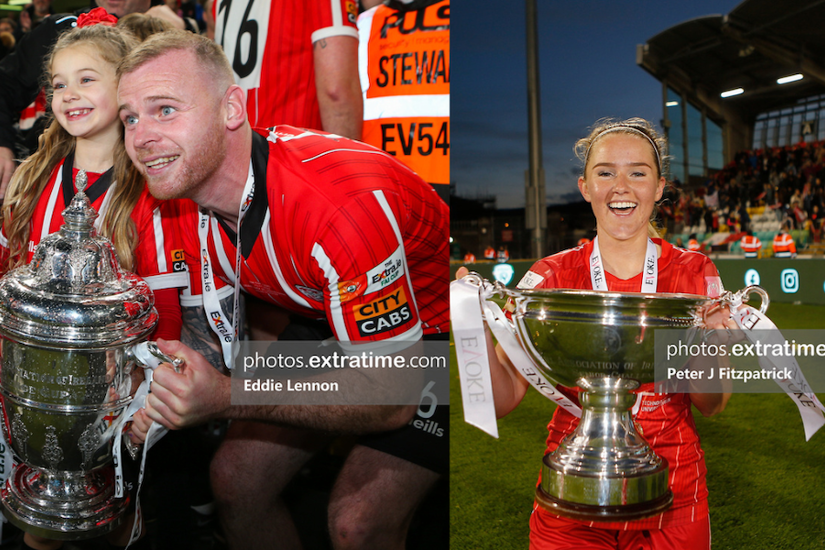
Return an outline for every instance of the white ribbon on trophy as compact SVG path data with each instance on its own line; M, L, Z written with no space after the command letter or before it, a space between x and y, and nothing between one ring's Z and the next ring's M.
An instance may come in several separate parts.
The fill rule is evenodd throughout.
M454 339L461 386L461 391L465 421L479 428L494 437L498 437L496 418L483 318L481 314L479 302L479 287L472 284L469 280L459 279L450 284L450 308Z
M118 499L125 495L122 464L121 441L132 446L129 452L137 454L137 450L128 438L123 439L123 426L130 421L139 410L145 407L146 398L151 391L154 370L163 362L170 362L177 372L183 360L166 356L158 350L156 345L152 342L144 342L135 346L132 350L138 365L144 368L145 379L140 384L130 404L113 427L115 431L113 450L115 466L115 495ZM156 422L152 422L147 432L143 446L140 463L137 489L135 493L135 507L136 511L130 539L126 548L139 539L142 531L140 500L140 493L145 472L145 466L148 450L167 433L168 429Z
M489 299L496 293L495 288L476 277L472 276L450 282L451 316L461 388L465 421L498 438L494 399L484 325L485 319L491 331L521 375L540 393L577 417L581 417L581 408L556 389L556 383L546 378L534 368L533 363L508 326L510 322L498 305Z
M793 374L788 378L784 379L774 378L775 382L781 387L798 407L803 423L807 441L825 424L824 406L813 392L810 387L794 356L766 357L760 354L758 358L758 363L763 370L768 372L780 369L785 369ZM742 305L740 296L739 301L735 300L731 303L733 318L749 342L772 347L776 345L784 347L786 341L774 323L760 311L746 305Z

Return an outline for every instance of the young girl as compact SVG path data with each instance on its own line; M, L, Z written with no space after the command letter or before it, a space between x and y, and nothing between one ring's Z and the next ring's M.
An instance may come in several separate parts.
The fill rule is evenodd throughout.
M85 171L88 181L85 191L99 215L96 224L99 232L112 240L122 267L144 277L154 292L160 321L153 337L178 339L180 312L177 287L186 283L175 273L173 251L174 227L165 215L168 205L151 197L139 172L134 168L125 151L118 111L115 69L121 57L136 44L132 35L118 28L98 24L76 28L60 36L47 63L53 120L43 136L38 151L21 164L10 184L4 203L2 234L0 238L0 269L4 272L29 262L37 245L43 237L58 230L63 222L62 213L77 191L75 180L79 170Z
M648 256L656 255L658 271L655 292L719 295L722 290L717 270L707 256L675 248L654 234L650 221L656 202L661 199L665 185L665 141L649 123L640 118L625 121L601 123L576 144L576 151L583 164L583 172L577 183L583 198L590 203L597 221L597 235L593 242L537 261L519 284L520 288L563 288L635 292L643 290L643 267ZM670 463L670 487L674 494L674 502L668 510L655 517L626 522L600 523L562 518L536 505L530 519L530 548L536 550L572 548L607 549L657 549L706 550L710 548L710 538L704 456L691 412L692 405L707 417L725 409L730 393L707 393L673 394L664 399L652 393L653 383L640 386L641 402L635 420L656 453ZM496 414L501 417L509 413L521 402L529 384L518 372L500 347L491 358L491 371ZM560 406L548 426L546 453L554 451L562 440L576 428L579 420ZM594 288L590 270L597 258L606 272L602 288ZM735 321L720 316L709 321L709 328L736 328ZM558 388L571 399L578 400L577 389ZM457 277L467 274L461 267Z
M161 318L152 338L179 339L181 316L177 288L187 282L175 272L174 227L166 214L169 205L151 197L142 178L127 156L123 142L123 128L118 116L116 69L118 62L137 42L128 32L107 24L108 15L102 9L78 18L78 27L59 36L47 62L52 122L42 137L38 151L21 164L10 183L4 202L2 234L0 238L0 266L4 272L29 262L38 243L46 236L58 230L63 222L62 213L77 191L75 183L80 170L84 171L88 181L85 191L99 215L95 223L99 232L112 240L122 267L143 277L155 293L155 305ZM46 550L59 548L62 543L25 534L24 547ZM132 522L127 520L113 535L122 547L128 542ZM140 548L142 544L133 544L131 548Z

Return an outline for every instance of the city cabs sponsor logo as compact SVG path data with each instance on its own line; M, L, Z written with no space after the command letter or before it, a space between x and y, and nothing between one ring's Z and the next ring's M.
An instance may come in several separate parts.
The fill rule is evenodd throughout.
M353 311L359 334L363 337L372 336L394 330L412 319L412 313L403 288L399 288L393 293L376 299L370 302L353 306Z
M184 252L182 249L171 250L171 256L172 262L173 272L183 272L187 271Z
M345 10L347 14L347 18L349 22L353 24L357 24L358 8L356 2L351 0L347 0L345 4Z

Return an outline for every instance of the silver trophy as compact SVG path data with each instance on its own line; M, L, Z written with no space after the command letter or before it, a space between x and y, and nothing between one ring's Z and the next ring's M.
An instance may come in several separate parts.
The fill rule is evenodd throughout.
M652 294L573 290L511 290L472 274L480 288L482 299L493 296L509 299L512 312L508 327L537 370L552 383L572 388L580 387L581 419L575 431L564 439L556 450L543 458L540 483L536 491L536 500L544 508L558 515L586 521L625 521L659 515L672 504L673 496L668 486L668 465L666 460L657 456L636 428L631 411L637 397L632 391L645 383L654 382L654 334L657 329L698 329L688 332L701 339L705 313L715 305L743 303L752 292L761 295L763 313L768 307L768 296L760 287L749 287L735 294L728 293L717 299L685 294Z
M81 189L63 215L65 222L59 232L42 239L30 264L16 269L0 279L0 393L3 435L14 452L16 464L0 494L5 518L28 532L53 539L74 540L94 537L116 528L129 502L128 492L124 498L115 498L112 442L133 390L132 375L136 365L135 352L143 353L147 338L158 321L153 294L144 280L121 269L110 241L96 235L93 224L97 214Z

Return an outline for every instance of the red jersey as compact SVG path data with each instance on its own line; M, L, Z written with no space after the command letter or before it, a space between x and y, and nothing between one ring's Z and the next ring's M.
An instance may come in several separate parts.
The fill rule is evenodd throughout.
M328 319L338 341L375 341L393 338L416 339L422 335L448 331L448 208L435 191L412 171L379 150L365 144L329 134L317 133L280 125L272 129L253 132L251 175L256 183L253 197L241 225L241 290L306 317ZM236 231L222 220L211 215L208 228L209 255L215 277L234 285L236 258ZM199 294L201 269L197 210L190 208L183 212L185 248L192 275L193 294Z
M188 280L181 245L171 219L172 214L171 205L153 198L145 187L131 215L137 233L138 243L134 251L134 259L131 271L142 277L154 292L186 287ZM26 263L32 260L35 248L44 237L58 231L63 223L62 212L70 203L76 192L74 181L77 172L65 158L52 172L48 183L40 197L30 222L30 235ZM89 184L85 190L93 207L99 215L94 224L99 233L109 207L113 193L108 192L117 184L110 182L108 173L104 175L87 173ZM0 258L4 263L9 253L5 223L0 236ZM178 306L176 321L164 327L177 326L177 333L156 331L155 337L179 338L180 315ZM164 313L173 311L163 304L156 303L163 323L169 319L163 319Z
M248 118L254 128L283 124L322 129L316 89L313 55L313 43L332 36L353 36L357 41L358 35L356 25L357 5L355 0L276 0L269 1L238 0L218 0L214 3L215 19L215 40L222 46L233 69L236 81L247 93Z
M669 485L674 494L674 504L666 512L656 517L629 522L606 523L596 522L589 523L591 527L610 529L653 529L686 524L706 517L708 513L704 455L691 411L691 402L688 394L654 394L652 383L642 385L637 392L641 397L634 407L634 417L639 430L657 454L669 462ZM658 278L657 291L667 293L684 293L718 296L723 290L717 270L708 257L703 254L679 249L660 239L654 239L654 243L661 245L662 251L658 261ZM593 247L593 242L543 259L534 264L519 284L519 288L551 288L592 289L589 262ZM555 450L563 438L572 433L578 424L577 418L559 406L548 426L547 453ZM606 272L607 287L610 291L625 292L639 292L642 282L642 273L628 280L621 280ZM564 388L564 392L575 401L577 391ZM537 506L533 514L550 514Z

